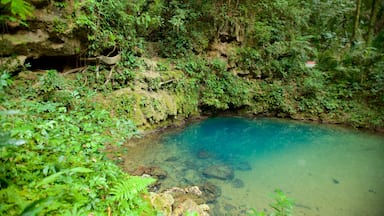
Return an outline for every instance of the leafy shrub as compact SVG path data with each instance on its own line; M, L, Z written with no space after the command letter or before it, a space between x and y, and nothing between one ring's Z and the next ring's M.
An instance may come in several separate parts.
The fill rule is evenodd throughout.
M32 16L33 10L33 9L32 5L28 2L24 0L1 0L0 3L0 24L4 24L6 21L17 22L18 22L24 25L27 25L26 21L27 17L28 17Z
M60 103L30 101L26 100L18 101L10 100L1 104L7 110L20 109L19 114L10 116L2 116L0 124L1 131L9 132L9 138L17 140L25 140L25 144L21 146L6 146L1 149L0 160L2 165L0 169L0 197L3 201L0 214L8 215L25 214L35 212L34 214L58 214L62 215L75 213L90 214L103 214L108 209L115 212L133 213L137 210L149 212L154 211L141 196L141 192L145 191L144 187L154 180L128 177L101 152L105 144L120 144L128 137L133 136L137 133L132 123L128 120L112 118L109 113L98 106L86 103L87 107L77 107L70 111ZM122 180L130 187L125 187L125 191L131 191L130 200L131 206L118 204L115 192Z
M154 8L149 11L145 11L146 5L146 1L138 1L132 2L119 0L117 1L112 1L89 0L79 3L79 7L84 11L76 17L76 23L79 29L87 31L87 36L89 43L89 54L95 56L114 50L120 51L123 53L135 53L136 48L141 46L141 40L138 32L144 31L144 29L155 28L161 23L161 20ZM128 55L123 55L123 60L129 60L125 58Z
M42 96L46 99L50 98L52 95L56 90L60 90L64 88L64 82L62 78L57 72L56 70L48 70L46 74L40 78L40 82L38 84L37 89L37 93Z
M11 86L13 82L10 75L7 71L2 71L0 78L0 93L3 93L5 89L6 89Z

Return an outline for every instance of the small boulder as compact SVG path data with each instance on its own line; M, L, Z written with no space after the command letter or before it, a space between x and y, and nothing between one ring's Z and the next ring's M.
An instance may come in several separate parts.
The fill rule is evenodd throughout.
M198 214L196 215L203 216L209 216L208 210L209 212L209 208L208 206L204 204L202 205L198 205L197 203L190 199L186 199L186 200L177 206L176 207L172 213L173 216L186 215L187 213L191 213L194 212Z
M169 194L173 196L174 197L176 197L181 196L186 194L186 192L183 188L175 187L171 187L173 188L166 189L163 193Z
M199 187L195 186L192 186L185 188L185 192L189 194L192 194L197 196L201 196L202 194L201 189L200 191Z
M172 206L174 203L174 199L172 196L172 195L164 193L150 193L150 200L152 205L158 210L159 210L166 215L170 215L172 212Z
M234 178L234 171L229 166L223 165L214 165L208 167L203 170L203 175L208 178L214 178L222 180L230 180Z

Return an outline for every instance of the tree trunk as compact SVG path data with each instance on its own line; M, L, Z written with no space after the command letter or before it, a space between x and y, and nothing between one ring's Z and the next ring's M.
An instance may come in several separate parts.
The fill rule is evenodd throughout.
M353 42L356 38L357 32L359 28L360 13L361 7L361 0L356 0L356 4L355 17L353 29L351 40L352 44Z
M367 40L366 42L367 46L370 46L372 42L374 35L374 33L377 17L380 6L380 1L378 0L373 0L372 5L370 17L368 29Z

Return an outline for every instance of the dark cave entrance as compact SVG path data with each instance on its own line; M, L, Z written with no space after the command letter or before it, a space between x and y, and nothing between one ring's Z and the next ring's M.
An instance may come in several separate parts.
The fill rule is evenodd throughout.
M62 72L75 68L81 67L81 66L85 64L80 61L80 57L77 55L70 55L68 56L41 56L37 58L30 57L25 60L25 64L24 65L29 68L28 69L33 71L40 70L57 70L58 72Z

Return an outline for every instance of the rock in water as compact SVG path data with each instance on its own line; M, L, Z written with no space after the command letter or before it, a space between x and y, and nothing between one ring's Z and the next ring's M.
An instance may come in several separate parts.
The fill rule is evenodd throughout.
M229 167L225 165L214 165L208 167L203 170L203 175L208 178L216 178L222 180L230 180L234 178L234 170Z
M231 183L231 185L235 188L240 188L244 187L244 182L241 180L237 178L238 179L234 179Z
M200 189L202 193L202 197L206 203L213 203L215 202L217 198L221 196L221 189L217 186L209 182L207 182L203 185L199 186Z
M202 149L200 149L197 154L197 157L200 159L206 159L212 156L212 155L209 151Z
M132 175L141 176L145 174L149 175L158 179L165 179L167 176L167 172L159 167L157 166L146 167L144 166L139 166L132 174Z
M252 169L251 165L248 162L242 161L240 162L235 163L235 165L233 167L234 169L242 171L248 171L252 170Z

